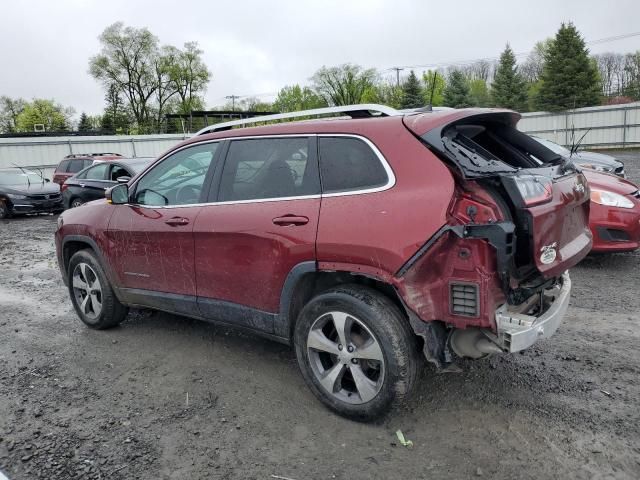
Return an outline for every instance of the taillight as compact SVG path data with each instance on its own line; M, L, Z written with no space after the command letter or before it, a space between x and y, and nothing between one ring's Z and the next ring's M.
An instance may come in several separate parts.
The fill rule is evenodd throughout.
M552 181L547 177L536 175L527 175L523 176L517 176L513 177L514 182L526 207L537 205L548 202L552 199L553 195L552 186Z
M66 184L62 184L60 188L61 193L65 191L68 187L68 185Z

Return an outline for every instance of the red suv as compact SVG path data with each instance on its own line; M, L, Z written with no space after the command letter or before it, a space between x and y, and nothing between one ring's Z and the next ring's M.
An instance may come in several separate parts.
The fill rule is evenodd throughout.
M313 393L332 409L343 415L365 419L380 415L407 397L416 383L420 352L439 368L446 368L458 357L480 358L490 354L517 352L554 333L568 307L571 284L567 272L590 251L589 190L584 177L570 162L515 129L519 115L505 110L474 109L406 114L379 105L358 105L240 120L211 126L166 153L128 183L107 190L106 198L66 212L60 217L55 239L60 268L79 318L90 327L103 330L123 322L129 307L142 307L245 327L294 346L303 376ZM352 117L231 129L249 123L335 113Z
M82 170L90 166L96 161L102 161L119 159L123 158L122 155L115 153L91 153L89 154L73 154L65 156L63 160L57 166L53 176L53 182L62 186L66 180Z

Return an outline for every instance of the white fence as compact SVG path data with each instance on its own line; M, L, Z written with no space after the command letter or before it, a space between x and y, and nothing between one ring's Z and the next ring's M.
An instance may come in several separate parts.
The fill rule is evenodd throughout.
M582 144L586 148L620 148L640 146L640 101L630 104L583 108L559 113L540 112L524 113L518 127L521 131L543 137L564 145L568 145L572 143L571 132L574 127L577 139L587 132ZM25 137L19 138L0 138L0 168L16 165L26 167L40 167L48 170L56 165L64 156L75 153L89 153L108 152L119 153L127 157L155 157L186 138L183 134L160 134L156 135L118 136Z
M570 145L572 141L572 128L575 128L576 141L587 132L581 146L588 148L624 148L640 146L640 102L629 103L629 104L582 108L559 113L539 112L524 113L518 127L521 131L548 139L563 145Z
M118 136L88 136L0 138L0 168L13 166L30 167L51 167L57 165L62 158L69 154L110 152L121 154L126 157L156 157L177 143L185 139L184 135L173 135L163 134L161 135Z

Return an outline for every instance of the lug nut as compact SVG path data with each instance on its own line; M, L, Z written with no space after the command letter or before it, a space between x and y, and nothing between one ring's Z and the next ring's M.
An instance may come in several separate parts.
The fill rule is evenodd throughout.
M353 364L357 364L358 363L358 359L356 358L352 358L351 361Z
M343 349L343 347L340 343L338 346L338 350L342 351Z
M354 347L350 345L347 347L347 351L350 353L352 353L354 351Z

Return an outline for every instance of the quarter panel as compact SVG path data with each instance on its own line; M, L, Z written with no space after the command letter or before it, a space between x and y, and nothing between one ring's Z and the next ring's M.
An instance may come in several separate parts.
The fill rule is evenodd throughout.
M323 196L318 230L317 251L319 262L351 264L366 266L392 276L413 253L442 227L447 221L447 212L454 190L454 180L448 168L400 123L388 123L385 129L372 129L371 133L362 132L380 151L394 171L396 182L392 188L379 192L353 195Z

